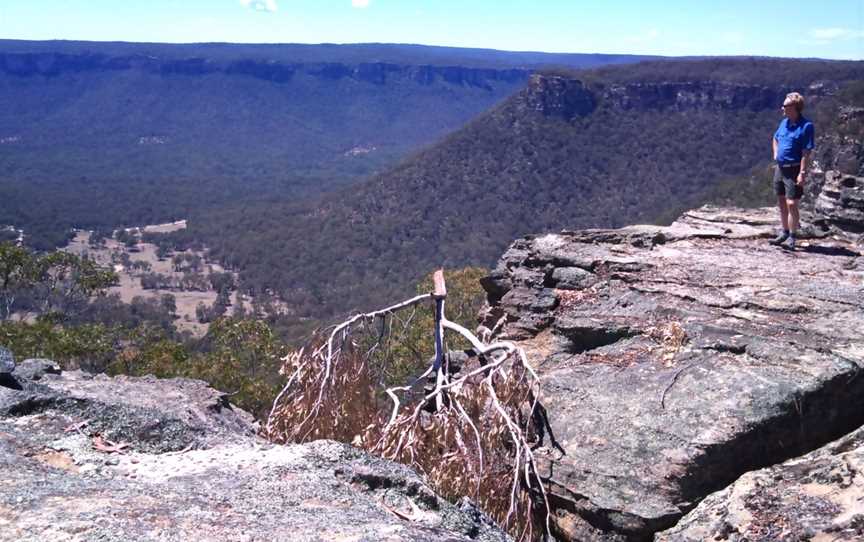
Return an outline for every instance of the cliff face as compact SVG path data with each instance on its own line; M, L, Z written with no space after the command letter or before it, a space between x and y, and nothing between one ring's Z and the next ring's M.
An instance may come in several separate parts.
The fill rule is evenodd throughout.
M206 58L164 59L147 55L111 56L99 54L27 53L0 53L0 74L21 77L54 77L69 73L138 71L152 74L198 76L214 74L242 75L277 83L288 83L298 75L307 75L329 80L337 80L345 78L384 86L389 80L405 79L429 86L438 80L453 84L490 88L490 82L503 81L516 84L528 79L529 71L525 69L506 69L474 68L461 66L407 65L380 62L355 64L334 62L322 63L287 63L275 61L249 59L232 61L218 61Z
M642 83L617 83L601 86L593 86L569 77L550 75L532 75L520 98L528 110L540 112L544 115L568 120L589 115L601 103L622 111L640 111L667 110L671 112L698 111L728 111L747 110L754 111L775 110L787 93L797 89L791 87L694 80L674 82ZM837 91L836 84L813 83L806 91L808 98L818 100Z
M804 246L795 253L767 245L779 222L774 209L747 210L707 207L686 213L669 227L633 226L615 230L589 230L525 237L513 243L484 285L490 299L485 324L490 327L505 318L504 335L525 347L539 369L556 446L547 438L542 473L553 489L557 536L565 540L650 540L655 532L672 527L700 501L747 472L803 454L864 425L864 385L858 376L864 364L864 246L857 234L824 223L824 216L805 215ZM838 511L820 522L799 519L816 532L829 532L831 525L850 526L826 489L799 506L818 516L819 507ZM704 540L722 532L754 533L748 525L733 523L745 516L725 515L731 526L713 525L708 536L698 529L715 508L706 508L688 522L688 540ZM782 506L765 502L763 520ZM864 498L861 486L854 487L855 499ZM861 453L860 437L850 443Z
M529 111L537 112L543 115L565 119L569 119L586 116L593 112L597 104L597 96L593 93L579 80L563 77L540 75L533 75L526 88L519 96L524 103L524 107Z

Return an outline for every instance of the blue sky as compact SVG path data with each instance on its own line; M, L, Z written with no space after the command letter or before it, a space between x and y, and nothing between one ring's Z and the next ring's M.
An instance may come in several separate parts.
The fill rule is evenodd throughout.
M773 0L675 1L487 0L0 0L0 39L54 39L176 42L323 43L388 42L558 52L636 53L674 55L753 55L864 59L864 0L780 1Z

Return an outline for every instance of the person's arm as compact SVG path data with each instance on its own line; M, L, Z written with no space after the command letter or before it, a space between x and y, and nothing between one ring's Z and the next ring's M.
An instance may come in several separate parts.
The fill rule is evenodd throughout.
M799 173L796 184L800 186L804 184L807 169L810 159L810 153L815 145L815 130L811 122L805 126L804 132L804 136L802 144L802 155Z
M800 165L800 170L798 175L796 184L800 185L804 185L805 176L807 168L809 162L810 150L803 150Z
M777 140L776 138L772 138L772 140L773 160L777 161L777 155L778 145Z

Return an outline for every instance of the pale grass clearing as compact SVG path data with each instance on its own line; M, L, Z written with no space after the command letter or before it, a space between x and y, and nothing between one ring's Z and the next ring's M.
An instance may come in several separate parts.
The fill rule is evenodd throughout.
M113 268L119 275L119 284L109 289L109 293L118 293L122 301L128 303L136 296L147 298L158 298L165 294L175 295L178 318L174 321L178 331L189 330L195 337L203 337L210 325L198 323L195 311L199 303L203 303L209 307L216 301L217 291L186 291L178 288L145 290L141 285L140 278L142 273L116 264L121 254L128 253L132 262L141 261L150 264L152 273L158 273L179 279L184 273L175 271L170 257L160 261L156 255L156 246L149 243L138 243L135 251L129 251L123 244L111 239L106 239L106 247L95 249L89 246L90 231L77 231L75 237L65 250L80 256L86 254L101 265ZM143 227L144 231L157 232L167 232L185 228L185 220L174 223ZM221 265L205 261L200 272L205 276L212 272L225 272ZM232 293L232 309L237 307L237 291ZM186 254L196 254L204 258L204 254L186 250Z

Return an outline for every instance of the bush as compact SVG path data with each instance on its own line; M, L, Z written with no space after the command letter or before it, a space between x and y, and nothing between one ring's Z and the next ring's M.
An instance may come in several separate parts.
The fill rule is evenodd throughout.
M102 372L107 368L116 351L119 340L117 329L100 324L88 324L72 327L66 327L46 321L31 323L5 321L0 323L0 343L11 349L17 358L23 359L32 357L52 359L65 369L82 369L92 372Z

